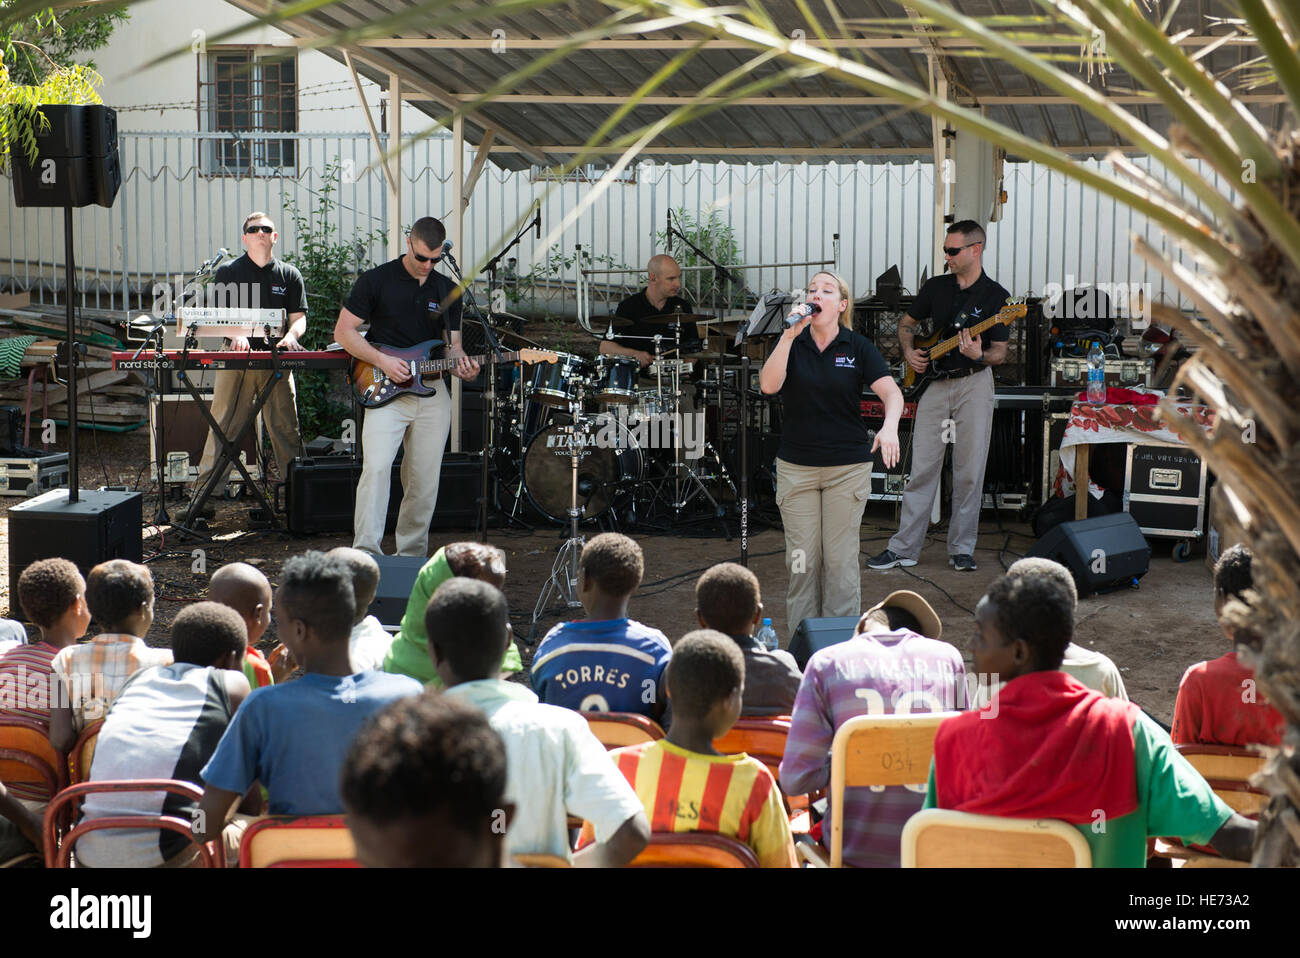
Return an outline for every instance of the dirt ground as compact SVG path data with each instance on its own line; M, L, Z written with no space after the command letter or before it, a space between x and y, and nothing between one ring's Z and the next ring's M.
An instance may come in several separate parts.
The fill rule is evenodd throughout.
M1227 648L1212 611L1211 578L1202 558L1181 564L1171 559L1167 540L1154 540L1151 567L1138 588L1081 600L1075 641L1109 655L1121 669L1130 697L1167 726L1171 721L1178 682L1188 665L1222 654ZM157 594L156 620L147 638L150 645L166 645L168 626L181 607L204 596L206 575L193 573L193 548L205 548L208 575L225 562L240 560L258 565L274 583L284 559L302 551L350 544L350 534L297 537L282 532L246 531L249 501L219 502L210 544L181 542L170 529L147 528L144 549L155 579ZM877 572L863 568L863 601L866 606L896 588L911 588L928 598L944 622L944 638L963 651L972 630L971 611L990 582L1033 543L1027 525L985 513L976 557L980 569L963 574L948 568L942 528L934 531L917 567ZM698 574L715 562L739 560L739 539L697 536L678 535L637 536L646 559L645 582L630 606L632 617L663 630L674 641L695 626L693 587ZM506 590L526 664L533 650L522 641L530 632L532 612L565 532L555 525L527 534L499 529L489 529L489 540L507 552L509 573ZM81 441L81 485L122 484L147 493L143 510L147 521L156 512L156 499L141 467L148 462L147 432L143 428L127 434L83 434ZM785 621L783 538L780 530L765 528L749 535L749 562L762 584L765 609L787 645L791 633ZM893 503L872 503L862 525L863 557L879 552L897 527ZM12 608L8 590L8 508L24 500L5 496L0 503L0 607ZM473 528L433 532L431 550L452 541L475 538ZM564 617L556 613L541 621L538 636ZM274 626L259 645L267 649L275 645Z

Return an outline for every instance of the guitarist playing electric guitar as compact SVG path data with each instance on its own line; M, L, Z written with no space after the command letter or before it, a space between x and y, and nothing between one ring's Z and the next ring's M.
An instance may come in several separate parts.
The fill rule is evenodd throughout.
M410 363L375 347L379 345L403 350L436 338L447 341L446 358L457 361L453 373L465 381L477 377L480 365L465 355L460 334L461 303L453 281L433 269L441 257L446 227L432 216L416 220L407 239L406 254L359 275L341 311L334 331L335 339L352 356L381 370L386 378L400 385L411 379ZM424 397L410 390L378 407L366 410L362 431L363 470L355 495L353 548L380 555L389 498L391 468L399 446L404 449L401 476L404 491L396 529L396 550L399 555L427 557L430 525L437 499L443 453L449 436L452 416L450 389L443 387ZM361 335L360 326L369 322L368 338Z
M873 570L916 565L924 541L948 443L954 444L952 503L947 542L950 566L962 572L977 569L974 556L994 407L994 386L991 368L1005 361L1009 337L1008 326L996 322L984 334L972 336L968 330L1000 312L1010 293L986 275L981 266L986 235L980 224L966 219L949 226L944 247L947 274L927 280L899 324L898 333L903 356L915 373L925 373L931 361L925 350L915 348L915 330L919 320L932 319L937 334L957 337L957 350L934 361L944 378L932 382L920 397L914 418L910 479L904 491L899 529L884 551L867 562Z

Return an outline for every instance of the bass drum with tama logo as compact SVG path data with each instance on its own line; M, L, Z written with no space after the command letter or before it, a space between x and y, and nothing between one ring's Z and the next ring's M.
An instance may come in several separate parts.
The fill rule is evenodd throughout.
M524 487L529 499L544 516L558 523L567 523L572 496L571 445L577 443L580 447L577 480L577 503L582 521L599 518L616 505L630 498L634 488L644 477L645 458L626 424L613 414L601 414L582 418L572 433L567 417L544 428L529 442L523 461Z

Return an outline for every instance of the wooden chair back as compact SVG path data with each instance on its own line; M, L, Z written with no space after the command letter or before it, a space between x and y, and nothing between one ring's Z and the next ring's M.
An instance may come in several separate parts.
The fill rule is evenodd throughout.
M1091 867L1091 852L1086 840L1077 828L1062 821L1045 819L1013 819L941 809L926 809L912 816L905 825L902 835L901 862L903 868L1005 868L1009 867L1082 868Z
M242 838L239 854L240 868L295 867L357 867L355 843L342 815L325 816L293 816L264 818L249 825Z
M843 867L844 821L843 809L846 788L876 786L922 786L928 781L935 735L941 722L958 714L953 712L858 716L846 722L837 730L832 743L830 802L829 806L831 819L830 867Z

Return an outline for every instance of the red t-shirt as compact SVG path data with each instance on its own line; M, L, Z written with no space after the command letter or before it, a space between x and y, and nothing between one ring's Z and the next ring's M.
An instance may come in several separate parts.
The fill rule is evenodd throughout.
M1266 701L1255 686L1253 672L1238 661L1237 653L1232 651L1217 659L1192 665L1182 677L1176 701L1171 737L1175 744L1200 744L1244 747L1249 744L1279 745L1284 723L1281 714Z

